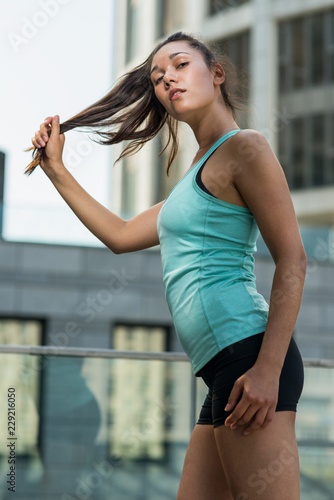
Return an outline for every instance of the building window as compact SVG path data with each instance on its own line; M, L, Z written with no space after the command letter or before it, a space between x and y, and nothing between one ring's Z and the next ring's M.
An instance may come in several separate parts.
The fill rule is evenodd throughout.
M322 113L293 118L287 124L279 133L279 151L278 155L286 176L290 189L295 189L334 184L334 150L333 146L334 126L334 111L330 113Z
M227 55L236 67L237 75L237 80L241 82L240 88L237 89L237 97L247 101L249 97L250 65L250 31L246 31L242 33L226 39L218 40L213 42L213 48L217 47L220 52ZM247 113L239 111L237 113L238 119L238 123L241 128L248 128L248 118Z
M122 170L122 183L121 206L121 213L124 218L128 219L134 216L136 209L136 188L138 177L137 164L135 160L136 156L131 156L123 159Z
M162 37L166 34L166 28L165 24L167 11L167 0L157 0L156 5L156 39L160 39Z
M127 0L127 10L126 43L126 63L130 62L137 55L140 43L138 43L140 35L140 24L139 13L141 5L140 0Z
M325 49L326 53L325 58L326 79L330 82L334 82L334 10L329 11L325 19Z
M135 325L118 324L114 326L113 335L112 348L119 350L151 351L159 352L167 350L168 343L169 329L168 327L164 327L152 325L147 326Z
M334 184L333 148L333 133L334 101L330 97L334 91L334 9L332 9L279 23L278 57L279 61L278 75L279 85L279 105L282 110L288 110L290 117L284 128L279 131L279 157L285 172L290 189L309 188L315 186ZM312 103L312 110L308 104Z
M168 395L167 378L168 363L154 360L139 360L115 359L111 367L110 408L110 455L117 455L125 459L148 461L162 460L166 458L166 418L153 418L159 405L165 401ZM120 350L151 351L159 352L167 350L169 329L165 327L118 324L113 327L113 348ZM129 407L132 411L126 411Z
M293 184L295 188L303 187L305 185L305 181L303 177L304 173L306 173L305 165L306 157L304 146L305 142L305 135L306 127L305 120L298 118L293 120L291 124L291 130L293 145L291 153L292 163L294 167L292 174L293 174Z
M38 454L39 431L40 381L40 376L39 357L20 354L10 354L2 353L0 356L0 391L4 402L9 388L15 389L15 408L16 420L18 427L14 432L19 432L19 437L17 441L16 454L23 456L34 456ZM0 318L0 343L7 345L41 345L42 341L43 323L39 321ZM0 426L4 434L7 427L7 412L2 411L0 414ZM0 454L8 457L8 448L5 446L9 443L2 439L0 446Z
M231 8L239 7L240 6L246 3L249 3L250 0L210 0L210 3L209 12L211 16L216 14L221 11Z
M187 0L156 0L157 11L156 24L156 38L160 38L164 36L168 33L176 32L183 29L184 25L184 21L187 15Z
M330 10L319 13L305 16L295 19L282 22L279 25L279 89L281 93L297 89L326 84L334 82L334 10Z
M154 143L152 159L153 169L153 181L154 185L152 202L155 204L165 199L173 188L182 177L180 170L180 158L178 155L169 170L169 175L166 174L168 157L169 154L167 149L162 155L158 156L164 146L166 141L162 139L160 131L154 139Z
M312 180L311 179L312 186L318 186L325 185L326 183L325 162L326 164L325 137L325 115L314 115L310 117L311 127L311 143L312 151L311 149Z
M306 70L307 66L306 61L306 56L305 43L306 35L305 37L306 28L305 24L302 19L298 19L292 22L292 29L293 36L291 41L292 57L292 70L291 74L292 78L292 84L294 88L300 88L304 87L307 80L307 74Z
M324 61L325 57L325 49L324 51L325 42L324 38L325 32L325 15L323 13L312 16L309 20L309 24L311 48L311 77L310 81L311 85L315 85L320 84L325 82Z

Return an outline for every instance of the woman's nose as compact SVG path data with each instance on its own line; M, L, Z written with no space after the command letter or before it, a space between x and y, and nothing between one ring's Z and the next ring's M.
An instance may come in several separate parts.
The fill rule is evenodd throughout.
M164 82L167 84L169 84L173 82L173 83L176 82L176 78L175 74L171 73L167 73L167 71L164 76Z

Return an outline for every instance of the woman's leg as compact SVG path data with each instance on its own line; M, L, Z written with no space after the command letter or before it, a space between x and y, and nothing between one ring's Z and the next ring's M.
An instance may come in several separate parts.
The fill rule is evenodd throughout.
M276 411L273 419L267 427L254 432L247 436L242 434L247 424L233 430L221 424L213 430L218 450L228 483L233 495L233 500L283 500L300 500L299 473L299 459L295 431L295 421L296 413L292 411Z
M178 492L176 500L234 500L228 486L218 452L214 434L213 425L207 425L197 424L194 428L190 439L186 454L181 478Z

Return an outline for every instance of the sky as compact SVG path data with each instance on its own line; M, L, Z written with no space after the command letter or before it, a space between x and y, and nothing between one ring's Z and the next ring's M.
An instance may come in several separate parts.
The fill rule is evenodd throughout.
M94 2L87 0L16 0L12 2L0 2L0 58L1 64L0 93L0 150L6 153L4 207L4 221L3 236L5 240L80 245L102 245L83 225L71 211L42 170L38 166L31 176L24 175L24 170L32 159L32 152L23 152L32 145L31 139L46 117L59 114L61 124L108 93L114 81L112 72L114 11L113 0L101 0ZM63 155L63 162L81 185L104 206L110 205L112 162L111 147L96 144L88 137L99 138L94 134L73 130L66 133Z

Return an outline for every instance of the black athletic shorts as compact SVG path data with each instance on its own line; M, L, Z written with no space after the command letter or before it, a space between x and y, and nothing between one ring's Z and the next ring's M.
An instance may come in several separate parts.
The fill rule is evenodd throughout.
M227 403L235 381L255 364L261 346L264 332L262 332L235 343L225 348L212 358L196 375L202 378L209 389L202 407L197 424L209 424L217 427L224 424L226 418L231 414L233 410L226 412L224 409ZM276 411L297 411L297 404L303 389L304 379L304 373L302 357L294 339L292 337L280 376L278 400Z

